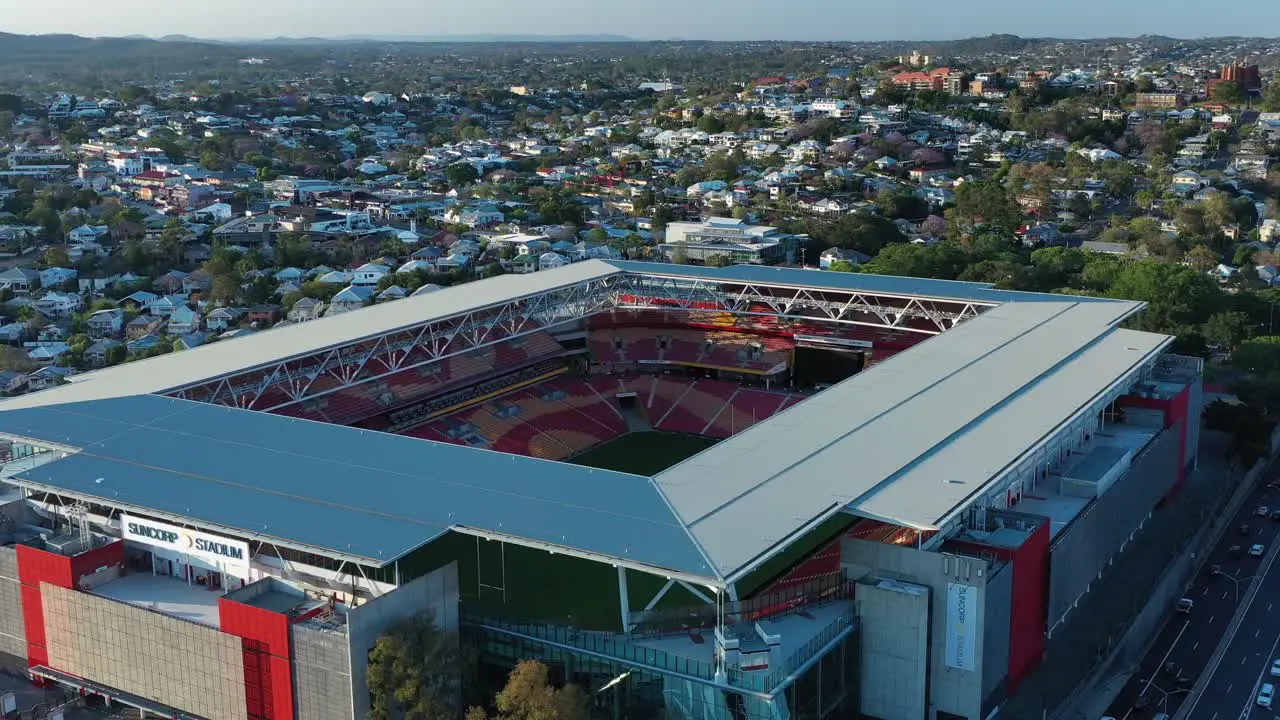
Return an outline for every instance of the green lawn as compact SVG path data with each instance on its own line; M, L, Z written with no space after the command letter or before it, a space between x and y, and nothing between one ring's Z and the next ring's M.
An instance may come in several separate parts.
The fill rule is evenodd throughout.
M717 439L663 432L639 432L626 435L591 449L569 460L573 464L642 475L653 475L708 448L717 443Z

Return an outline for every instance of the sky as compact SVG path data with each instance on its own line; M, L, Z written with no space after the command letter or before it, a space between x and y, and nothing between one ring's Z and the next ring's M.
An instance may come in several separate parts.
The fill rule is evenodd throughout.
M162 35L180 34L204 38L236 38L509 34L532 35L614 34L644 39L772 40L940 40L1008 33L1029 37L1079 38L1157 34L1189 38L1229 35L1280 34L1280 1L1250 0L1232 6L1248 12L1207 12L1203 0L919 0L910 3L881 0L578 0L485 0L475 3L441 0L225 0L210 4L140 0L41 0L34 2L3 2L0 31L27 34L68 33L87 36Z

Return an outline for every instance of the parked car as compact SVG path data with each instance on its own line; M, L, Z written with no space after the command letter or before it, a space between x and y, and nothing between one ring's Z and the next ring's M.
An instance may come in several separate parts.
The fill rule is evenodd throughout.
M1271 708L1272 702L1274 695L1274 685L1270 683L1266 683L1261 686L1256 701L1258 705L1265 708Z
M1270 514L1270 509L1264 505L1259 505L1255 510L1255 515L1261 517L1268 517Z
M1270 669L1270 675L1274 677L1280 677L1280 658L1276 658L1278 659L1274 659Z
M1194 600L1185 597L1178 600L1175 608L1177 612L1184 614L1189 614L1194 607Z
M1220 564L1213 564L1209 566L1209 572L1211 576L1214 576L1222 574L1222 568Z
M1274 521L1280 521L1280 509L1276 509L1271 512L1270 519Z
M1250 556L1258 557L1262 556L1265 552L1265 546L1262 544L1255 544L1251 546L1249 552Z
M1233 557L1240 557L1242 550L1240 545L1234 545L1229 548L1229 554Z

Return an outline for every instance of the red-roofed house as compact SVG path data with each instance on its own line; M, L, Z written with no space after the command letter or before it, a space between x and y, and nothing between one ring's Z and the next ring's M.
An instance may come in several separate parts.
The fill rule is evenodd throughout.
M131 179L136 184L145 187L151 187L155 188L164 187L172 187L178 185L181 181L181 176L176 173L171 173L154 170L139 173Z

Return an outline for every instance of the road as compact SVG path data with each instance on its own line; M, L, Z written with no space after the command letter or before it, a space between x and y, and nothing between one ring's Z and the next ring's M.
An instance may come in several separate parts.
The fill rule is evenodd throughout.
M1120 720L1133 720L1158 711L1173 715L1186 699L1197 678L1207 670L1212 674L1199 697L1190 699L1195 708L1187 720L1239 720L1246 703L1252 703L1260 675L1268 671L1272 658L1280 656L1280 563L1274 560L1280 553L1280 522L1253 515L1259 505L1280 509L1280 490L1266 487L1278 474L1274 469L1245 503L1187 592L1196 605L1186 616L1173 612L1132 679L1111 706L1107 714ZM1217 667L1209 667L1220 641L1231 632L1232 621L1241 605L1247 603L1247 609ZM1261 558L1248 556L1248 548L1255 543L1263 544L1268 552ZM1254 576L1263 576L1255 595L1250 590ZM1212 576L1210 567L1219 564L1224 574ZM1242 548L1240 558L1230 555L1232 545ZM1240 533L1240 525L1249 525L1247 534Z

